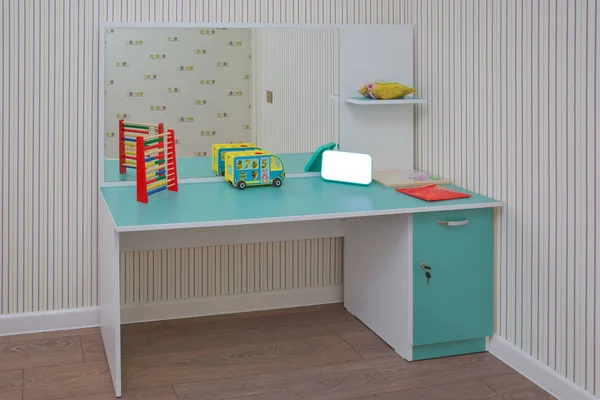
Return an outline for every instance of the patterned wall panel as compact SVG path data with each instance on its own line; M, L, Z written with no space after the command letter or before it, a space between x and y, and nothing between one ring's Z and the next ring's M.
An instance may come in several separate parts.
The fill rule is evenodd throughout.
M107 158L118 158L118 120L158 123L163 122L166 129L175 129L178 157L189 157L210 155L212 144L236 141L250 141L252 137L252 87L251 29L149 28L105 28L105 153Z
M497 333L590 392L600 395L600 305L597 251L600 247L598 190L600 142L597 137L600 109L598 68L600 7L596 0L445 0L292 0L284 2L273 0L103 0L98 2L6 0L0 8L1 77L2 93L0 98L1 150L0 310L2 314L95 305L97 301L96 238L97 153L99 21L214 21L309 23L406 23L415 25L415 85L428 104L414 108L417 166L450 177L458 184L505 201L506 207L497 215L495 236Z

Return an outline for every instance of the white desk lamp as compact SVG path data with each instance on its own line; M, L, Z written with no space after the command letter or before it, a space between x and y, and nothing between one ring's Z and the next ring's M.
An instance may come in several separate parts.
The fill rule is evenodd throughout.
M368 185L372 182L373 168L372 157L366 154L327 150L323 152L322 161L321 174L322 178L328 181L357 184L358 185Z

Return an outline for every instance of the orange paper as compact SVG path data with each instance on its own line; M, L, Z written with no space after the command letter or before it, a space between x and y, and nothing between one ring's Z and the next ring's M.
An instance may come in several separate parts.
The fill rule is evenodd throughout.
M412 196L429 202L434 201L452 200L453 199L468 198L472 196L469 194L463 193L444 188L434 184L425 186L406 188L400 188L394 189L398 192Z

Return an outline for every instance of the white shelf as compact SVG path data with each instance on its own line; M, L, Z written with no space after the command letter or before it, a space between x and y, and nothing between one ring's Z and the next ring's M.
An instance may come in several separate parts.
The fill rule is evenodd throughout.
M371 99L364 97L348 97L344 99L346 103L361 105L386 105L417 104L424 104L426 99L412 97L408 98L404 98L387 100Z

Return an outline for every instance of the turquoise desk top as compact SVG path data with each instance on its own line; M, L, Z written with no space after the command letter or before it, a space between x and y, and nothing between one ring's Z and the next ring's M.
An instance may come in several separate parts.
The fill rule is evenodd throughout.
M211 157L177 157L178 179L191 178L196 178L215 177L211 164ZM118 159L104 159L104 178L105 182L133 181L136 179L135 170L131 169L127 169L126 173L121 175L118 170ZM313 153L280 153L279 156L283 159L287 174L304 172L304 167L311 157Z
M102 187L101 191L112 215L118 231L132 231L233 225L352 217L360 216L394 214L501 206L499 201L449 186L451 188L472 194L471 198L437 202L426 202L398 192L373 182L369 187L327 182L318 177L287 179L280 188L269 186L248 187L244 190L239 190L224 182L179 184L179 192L164 191L150 196L148 204L136 202L136 186Z

